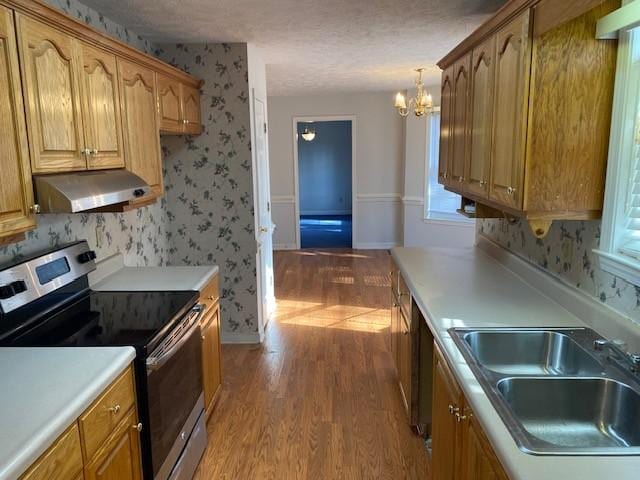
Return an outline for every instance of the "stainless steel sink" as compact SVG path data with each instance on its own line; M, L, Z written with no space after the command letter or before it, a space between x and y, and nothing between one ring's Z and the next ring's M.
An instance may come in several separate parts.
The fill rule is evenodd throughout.
M511 330L491 331L483 330L464 333L463 338L478 363L486 369L504 374L519 375L596 375L602 372L602 366L596 359L568 335L555 331L525 330Z
M531 452L542 452L552 450L556 453L614 454L621 453L631 454L640 452L640 395L627 385L617 381L603 378L554 378L550 377L524 378L505 378L497 383L497 389L522 428L527 440L527 449Z
M586 328L506 329L467 329L451 328L449 332L496 410L500 415L519 448L526 453L542 455L640 455L640 358L629 357L606 342L594 331Z

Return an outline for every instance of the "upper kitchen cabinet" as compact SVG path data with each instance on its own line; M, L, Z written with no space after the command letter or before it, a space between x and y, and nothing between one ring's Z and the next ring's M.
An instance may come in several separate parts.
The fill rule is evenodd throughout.
M453 101L454 97L453 92L453 81L455 64L443 70L441 84L441 119L438 178L439 182L446 186L450 183L451 177L449 173L450 169L452 144L453 136L452 113Z
M86 144L91 147L87 157L87 165L89 169L117 168L123 168L125 164L117 71L116 56L103 50L92 47L83 43L79 43L79 50L82 68L81 73L83 92L83 107L85 123L85 132Z
M464 181L465 161L467 150L467 137L469 130L467 125L469 104L469 93L471 82L471 52L459 60L454 64L452 115L451 121L452 137L451 155L449 172L452 177L450 182L453 184L458 183L462 185Z
M616 40L595 40L596 21L618 7L621 0L592 0L568 4L551 0L512 0L438 63L444 69L441 126L441 147L448 150L439 158L446 163L439 168L452 174L458 152L464 151L466 166L462 182L439 177L445 187L481 205L527 220L536 236L545 236L553 220L579 220L600 218L602 210L617 47ZM459 101L467 104L467 135L455 135L463 114L463 108L455 108ZM470 86L466 93L459 75L471 54ZM444 83L452 69L456 72L451 89L451 99L445 97Z
M160 128L161 134L201 134L200 103L199 82L191 85L185 83L166 75L158 74L157 78L158 98L158 109Z
M530 13L527 9L521 15L501 29L495 37L496 47L495 57L496 65L494 92L493 145L491 151L492 165L490 177L490 198L499 204L517 209L522 208L522 182L524 171L529 75L531 53L530 44Z
M156 119L156 90L155 73L151 70L140 65L118 58L118 71L123 121L125 155L127 169L139 176L149 184L152 189L152 199L163 194L162 166L161 162L159 138L159 131ZM141 202L150 200L149 196L142 197Z
M28 146L22 95L20 87L18 56L13 16L11 11L0 5L0 132L0 157L2 165L2 180L0 184L0 237L13 236L35 227L35 217L32 212L34 209Z
M75 42L73 37L18 13L16 17L17 21L18 38L31 153L31 161L33 173L48 173L86 169L86 162L79 73Z
M466 192L473 193L484 198L488 197L488 180L490 173L491 143L492 139L493 96L495 77L495 38L492 37L481 45L473 50L472 57L470 103L470 129L468 153L466 158L465 175L466 182L465 187Z

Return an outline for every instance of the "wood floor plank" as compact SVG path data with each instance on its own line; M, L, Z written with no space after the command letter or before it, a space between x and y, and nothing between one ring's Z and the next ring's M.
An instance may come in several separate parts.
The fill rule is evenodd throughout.
M224 345L222 350L224 382L218 403L208 423L209 444L196 475L196 479L354 479L430 479L428 459L422 441L410 430L402 404L388 342L390 313L390 258L387 251L307 250L275 253L275 273L277 310L268 327L264 344L259 346Z

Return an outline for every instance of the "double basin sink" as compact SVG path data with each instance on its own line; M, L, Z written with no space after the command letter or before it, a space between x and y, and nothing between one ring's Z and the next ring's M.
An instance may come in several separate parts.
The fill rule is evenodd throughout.
M595 332L587 328L564 329L461 329L453 328L449 332L521 450L527 453L542 455L640 455L640 378L624 353L605 344Z

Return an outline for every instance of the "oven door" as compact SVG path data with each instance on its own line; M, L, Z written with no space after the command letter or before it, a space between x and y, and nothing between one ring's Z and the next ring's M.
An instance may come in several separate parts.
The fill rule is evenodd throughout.
M154 479L164 479L168 477L191 433L192 425L204 407L202 380L202 353L200 323L200 316L203 310L202 306L198 305L185 316L163 341L148 357L146 362L151 454Z

